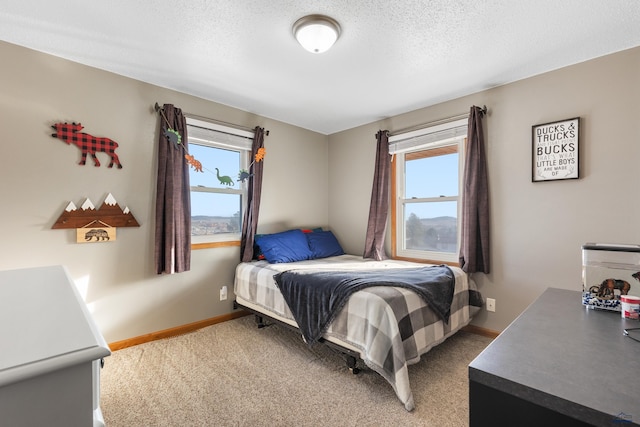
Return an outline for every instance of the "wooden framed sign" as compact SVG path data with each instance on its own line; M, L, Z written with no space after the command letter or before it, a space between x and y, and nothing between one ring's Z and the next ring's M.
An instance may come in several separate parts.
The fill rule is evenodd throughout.
M579 178L579 117L575 118L532 126L532 182L555 180L574 179Z
M116 240L116 228L103 223L99 224L91 224L85 227L79 228L76 229L76 242L80 243L105 242L114 241Z

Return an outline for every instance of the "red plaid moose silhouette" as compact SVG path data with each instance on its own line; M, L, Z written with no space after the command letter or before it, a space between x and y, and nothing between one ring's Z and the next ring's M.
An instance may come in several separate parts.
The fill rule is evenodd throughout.
M57 123L51 126L56 132L50 136L60 139L68 144L74 143L81 150L82 154L80 165L85 165L87 154L90 154L93 159L95 167L99 167L100 163L96 156L96 152L105 152L110 156L111 160L108 166L110 169L115 163L119 168L123 168L115 151L118 146L116 142L108 138L102 137L96 137L86 133L80 132L84 127L79 123Z

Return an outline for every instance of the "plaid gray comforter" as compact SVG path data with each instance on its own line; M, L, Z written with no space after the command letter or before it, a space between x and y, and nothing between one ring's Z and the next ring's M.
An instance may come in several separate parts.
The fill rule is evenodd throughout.
M411 290L396 287L378 286L367 288L354 293L323 335L325 339L358 349L364 362L388 381L407 410L415 409L408 374L408 365L419 362L421 356L469 323L471 316L479 309L473 305L481 305L481 299L474 284L460 268L451 267L455 277L455 287L449 323L445 324L435 312L430 309L426 302ZM270 264L265 261L238 264L236 271L234 289L239 303L247 301L268 315L273 315L293 321L293 317L273 278L278 273L291 270L312 271L334 270L363 271L391 268L414 268L425 265L395 260L375 261L352 255L343 255L336 257L282 264Z

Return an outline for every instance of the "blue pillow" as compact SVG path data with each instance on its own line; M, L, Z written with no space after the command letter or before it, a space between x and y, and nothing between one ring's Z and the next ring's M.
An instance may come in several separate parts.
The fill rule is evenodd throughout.
M257 243L257 239L261 236L267 235L265 234L257 234L254 236L253 255L253 259L256 260L264 260L266 259L260 247ZM304 233L308 233L320 231L324 231L321 227L318 227L314 228L306 228L308 229L303 228L299 229Z
M320 231L318 232L309 233L305 235L308 241L308 244L312 254L312 259L342 255L345 253L334 235L331 231Z
M265 258L270 263L281 263L292 262L311 259L312 254L308 243L304 233L298 229L288 231L260 236L256 236L256 242Z

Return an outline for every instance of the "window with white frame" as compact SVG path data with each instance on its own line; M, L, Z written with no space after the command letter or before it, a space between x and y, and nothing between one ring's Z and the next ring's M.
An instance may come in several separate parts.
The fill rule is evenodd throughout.
M453 263L458 262L460 236L459 215L461 207L461 186L463 167L464 142L467 134L467 119L463 119L389 137L390 152L393 156L392 179L393 192L392 209L392 248L394 257Z
M254 133L191 118L187 118L187 134L189 145L189 152L202 166L201 172L192 167L189 168L191 192L191 217L192 245L197 248L199 244L211 244L240 241L242 221L246 204L247 182L239 179L240 172L248 170L250 154Z

